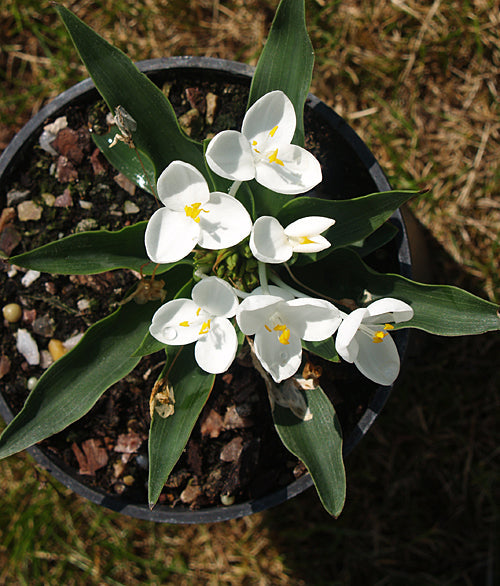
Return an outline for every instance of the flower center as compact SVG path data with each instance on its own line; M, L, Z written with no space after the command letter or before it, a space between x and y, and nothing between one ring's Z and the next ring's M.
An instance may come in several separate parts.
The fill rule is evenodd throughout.
M281 160L277 157L278 153L278 148L276 148L273 152L268 155L267 156L270 164L271 163L275 163L281 166L284 166L284 164L282 160Z
M190 206L186 205L184 209L187 217L191 217L195 222L199 223L201 221L200 220L199 216L201 212L209 213L209 211L201 208L201 202L196 202L198 203L194 203Z
M281 332L278 338L279 342L285 345L289 345L290 332L289 328L284 324L279 323L272 328L265 324L266 330L270 332L274 331Z
M388 333L389 332L380 330L375 332L372 339L373 343L381 343L383 340L388 334ZM394 329L394 326L390 324L385 324L384 326L384 330L390 330Z
M199 332L199 335L205 334L209 332L210 328L210 324L211 320L209 318L208 320L204 322Z

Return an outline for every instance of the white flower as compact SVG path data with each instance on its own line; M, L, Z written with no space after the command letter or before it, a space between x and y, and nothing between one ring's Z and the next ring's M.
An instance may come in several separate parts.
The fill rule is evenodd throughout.
M310 253L324 250L330 246L330 242L320 234L332 226L336 220L319 216L311 216L300 219L283 228L277 219L271 216L262 216L256 220L252 229L250 240L250 248L255 258L266 263L283 263L290 259L294 252Z
M276 192L286 194L295 194L304 193L318 184L322 180L321 166L315 157L304 149L291 143L296 127L296 117L292 101L281 91L277 90L264 95L249 108L244 117L241 132L231 130L223 131L213 138L206 151L206 160L211 169L220 176L237 181L247 181L255 178L261 184Z
M207 277L194 286L192 292L192 300L186 299L176 299L168 302L158 309L153 317L150 329L151 335L164 344L175 345L183 345L195 342L195 357L199 366L207 372L215 374L225 372L233 361L236 354L238 344L235 329L228 318L234 316L238 305L238 300L231 286L223 280L216 277Z
M147 254L152 261L158 263L176 262L189 254L197 244L204 248L216 250L236 245L250 233L252 223L249 214L241 203L233 197L220 192L211 193L203 176L194 166L181 161L173 161L161 174L157 183L158 196L165 207L156 211L148 222L145 234L145 243Z
M252 294L243 300L239 306L236 316L237 323L243 333L249 335L255 334L254 347L256 355L264 368L277 383L292 376L300 366L302 354L301 339L308 341L319 341L330 337L338 327L342 319L341 314L337 308L327 301L318 299L302 298L287 300L277 295L258 295Z
M403 301L391 298L383 298L372 303L366 308L358 308L345 317L337 332L336 341L336 350L343 359L354 364L367 378L381 385L387 386L392 384L399 374L400 364L399 355L395 344L388 332L394 327L389 322L399 323L410 320L413 316L413 309Z

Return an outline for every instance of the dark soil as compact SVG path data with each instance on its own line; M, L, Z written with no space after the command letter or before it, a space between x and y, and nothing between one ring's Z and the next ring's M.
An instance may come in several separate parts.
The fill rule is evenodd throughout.
M265 387L247 355L238 358L226 374L217 377L215 386L185 451L167 482L159 502L173 506L204 507L218 505L245 501L275 491L304 473L304 466L283 447L274 429ZM88 131L89 116L96 126L93 130L108 130L99 109L92 104L64 111L73 133L60 148L65 151L72 169L55 171L61 164L61 158L47 153L36 144L29 150L14 181L3 187L2 199L14 189L28 192L24 199L41 207L41 219L9 222L7 245L20 241L8 254L19 254L82 228L82 219L88 229L115 229L149 218L157 206L153 197L137 188L133 194L115 182L116 173L95 150ZM130 375L110 388L83 419L40 444L43 451L87 485L125 497L135 504L147 503L147 440L150 420L149 396L165 360L161 352L144 359ZM129 270L90 276L63 276L43 274L27 288L20 282L26 271L19 269L14 275L9 264L1 260L2 304L17 302L23 307L23 318L16 324L4 323L0 339L3 368L1 372L2 393L14 413L19 411L28 393L28 379L41 376L43 367L29 365L16 348L15 332L20 328L28 329L41 350L46 350L50 339L66 340L112 312L139 278ZM229 86L209 81L201 83L188 79L182 83L167 79L169 97L179 117L196 107L201 114L192 130L195 139L227 128L239 128L247 97L247 83ZM306 116L307 146L319 157L326 172L319 196L344 197L368 193L370 189L359 187L360 170L353 167L345 148L332 140L326 125L307 112ZM339 414L345 437L351 432L368 404L376 387L348 365L327 363L313 357L312 361L323 365L321 384L332 400ZM206 123L204 98L209 91L219 97L216 115L212 124ZM129 215L123 210L127 201L137 204L138 212ZM60 207L48 204L47 193L59 199ZM347 179L338 182L339 174Z

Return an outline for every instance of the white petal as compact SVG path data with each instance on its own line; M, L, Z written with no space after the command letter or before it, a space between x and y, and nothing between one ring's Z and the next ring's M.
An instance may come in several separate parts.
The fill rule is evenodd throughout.
M388 386L392 384L398 376L400 367L400 361L396 346L390 335L385 336L380 343L374 343L372 334L364 331L359 331L356 336L357 341L359 345L359 350L354 363L362 374L374 382L381 385ZM377 328L373 328L374 334Z
M166 263L175 262L184 258L191 252L198 242L200 231L200 226L191 218L187 217L185 213L173 211L166 208L159 208L150 219L146 228L145 235L145 245L148 256L153 262L160 263Z
M192 300L184 299L177 299L168 302L159 308L154 315L149 330L151 335L163 343L173 345L182 345L191 343L197 340L205 315L197 315L198 307Z
M210 193L210 198L208 202L203 205L203 212L199 214L200 222L200 233L199 242L200 246L204 248L217 250L230 247L236 245L249 235L252 227L252 221L250 216L243 204L233 197L223 193L218 192Z
M293 250L283 228L276 218L269 216L262 216L256 220L252 229L249 245L253 255L260 261L267 263L281 263L285 262L291 258Z
M368 311L367 316L363 321L366 323L377 323L394 322L398 323L410 320L413 316L413 310L410 305L398 299L390 298L383 298L371 303L367 308Z
M255 333L264 325L269 316L275 312L278 305L283 301L281 297L270 295L250 295L241 302L236 313L236 318L239 328L244 334L251 335Z
M201 336L195 346L195 357L198 364L202 369L209 373L218 374L226 371L234 360L238 346L237 335L233 326L227 318L212 318L209 332Z
M297 220L288 225L285 229L285 233L287 236L296 238L303 237L309 237L321 234L335 224L335 219L319 216L308 216Z
M214 276L203 279L194 286L192 292L192 299L197 306L202 308L208 315L228 318L235 315L238 304L238 299L232 287L226 281Z
M302 339L309 341L320 341L329 338L337 329L342 321L341 315L338 309L328 301L319 299L299 298L287 302L281 305L279 310L282 318L293 333L297 335Z
M302 352L301 342L299 337L291 333L288 344L282 344L279 340L279 332L272 330L270 333L267 329L263 328L256 333L254 340L255 353L265 370L270 373L274 381L278 383L292 376L300 367Z
M242 125L242 134L246 137L249 142L256 141L256 148L262 152L270 148L275 144L275 148L281 145L286 145L290 144L294 134L296 126L296 114L292 103L286 95L280 90L275 90L264 95L253 104L246 113Z
M360 308L353 311L344 318L337 331L335 344L336 350L341 357L348 362L352 363L357 357L359 349L359 345L356 338L356 334L363 319L367 314L366 308Z
M209 199L209 189L205 179L201 173L193 166L182 161L173 161L161 174L158 180L157 185L158 196L161 202L167 207L173 210L182 211L186 205L191 205L196 202L203 203Z
M291 300L295 298L293 294L286 290L280 287L273 285L269 285L268 288L270 295L279 297L286 301ZM252 291L251 295L264 295L261 285Z
M297 242L293 239L290 240L292 246L293 252L302 253L308 253L319 252L331 246L331 243L327 239L320 235L316 235L309 238L310 241L305 243Z
M298 194L306 192L321 182L322 178L321 166L318 160L310 153L304 149L295 145L289 145L277 150L277 158L284 164L282 165L264 158L256 164L256 180L263 185L279 193L288 194Z
M210 142L205 153L206 160L210 168L220 176L229 179L241 181L247 181L255 178L255 170L254 159L249 142L240 132L230 130L219 132Z

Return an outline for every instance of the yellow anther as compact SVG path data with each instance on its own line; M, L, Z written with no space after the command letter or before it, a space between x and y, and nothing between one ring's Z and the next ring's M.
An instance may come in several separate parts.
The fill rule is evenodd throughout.
M374 333L373 340L372 338L373 343L381 343L383 340L388 334L387 332L383 331L377 331Z
M186 321L180 322L179 325L183 327L189 327L189 323L186 319Z
M206 334L210 329L210 321L212 320L206 320L208 321L204 322L199 332L199 335Z
M268 157L270 163L275 163L279 165L284 166L284 162L277 158L278 150L279 149L275 149Z
M270 131L269 136L272 137L273 137L276 132L278 129L278 125L277 125Z
M199 307L196 312L196 316L199 316L201 309L201 307Z
M394 329L394 326L390 324L385 324L384 326L384 330L390 330Z
M196 203L195 203L190 206L185 206L185 212L187 217L191 217L195 222L199 223L200 221L199 214L202 212L208 213L208 211L200 208L201 204L202 203L198 202Z
M251 144L253 145L251 146L256 146L258 144L256 140L253 140Z
M268 332L272 332L271 328L265 324L265 327Z
M274 327L274 331L278 331L282 332L279 337L279 342L285 345L289 345L290 331L286 326L286 325L279 324Z

